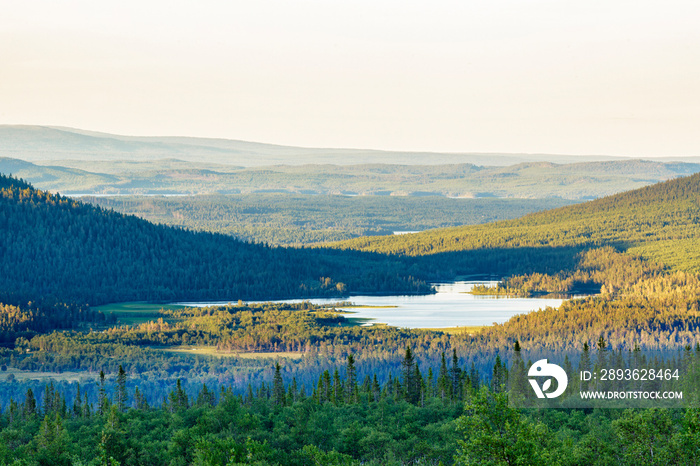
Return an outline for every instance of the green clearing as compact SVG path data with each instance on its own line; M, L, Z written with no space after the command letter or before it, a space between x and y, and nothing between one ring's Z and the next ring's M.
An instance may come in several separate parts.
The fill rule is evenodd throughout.
M167 310L178 310L186 308L187 306L167 304L162 304L142 302L123 302L121 303L113 303L95 307L94 311L100 311L106 315L114 315L117 320L117 325L137 325L162 318L166 321L173 322L175 319L168 317L160 311Z
M11 368L7 368L7 370L0 372L0 381L5 382L11 381L13 379L17 381L36 380L50 380L72 382L79 382L83 379L88 378L96 378L96 375L85 372L61 372L39 371L28 371Z

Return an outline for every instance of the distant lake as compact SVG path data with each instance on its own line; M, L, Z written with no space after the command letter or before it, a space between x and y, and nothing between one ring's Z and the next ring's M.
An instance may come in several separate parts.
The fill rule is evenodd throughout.
M385 323L392 326L410 328L445 328L459 326L480 326L505 322L513 316L548 307L557 307L565 300L545 298L518 298L472 295L468 293L475 284L497 285L498 281L456 281L458 282L433 284L438 292L431 295L354 296L345 298L273 301L277 302L294 302L309 301L315 304L325 304L348 301L361 306L396 306L381 308L338 308L352 313L345 316L371 319L373 323ZM201 303L177 303L197 307L230 304L226 302L203 302Z
M156 197L193 197L197 194L177 193L171 193L167 194L157 193L150 193L146 194L142 193L70 193L63 196L68 197L74 198L91 197L99 198L120 197L131 197L135 196Z

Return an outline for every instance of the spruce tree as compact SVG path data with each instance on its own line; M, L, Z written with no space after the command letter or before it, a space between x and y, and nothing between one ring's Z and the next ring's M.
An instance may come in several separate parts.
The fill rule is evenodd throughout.
M355 403L358 401L357 396L358 392L357 383L357 374L354 357L352 354L349 354L347 358L347 370L345 384L346 382L345 391L345 398L346 402L351 403Z
M98 411L101 416L107 413L108 407L109 402L107 397L106 390L105 374L102 369L99 376L100 380L100 387L98 393Z
M52 414L56 411L56 402L54 398L58 395L55 390L53 382L51 382L45 386L43 401L43 409L42 411L45 417Z
M381 396L381 388L378 381L376 373L373 375L372 384L372 401L378 402Z
M337 366L334 371L333 379L332 402L335 404L340 404L343 400L343 389L338 369L337 370Z
M450 370L450 375L452 387L452 394L454 400L459 401L462 399L462 389L461 378L462 372L459 366L459 360L457 356L456 349L453 350L452 366Z
M404 399L414 404L417 404L420 394L420 388L419 383L416 377L416 362L410 347L406 347L405 356L402 362L403 388L403 393Z
M126 374L121 364L119 366L117 378L117 392L116 396L117 400L117 407L120 412L125 412L127 407L128 399L128 395L126 385Z
M470 369L469 378L471 380L472 386L472 390L475 391L479 389L480 383L480 376L474 361L472 361Z
M33 418L36 414L36 400L34 396L33 392L30 387L26 392L23 413L25 419Z
M510 380L512 382L511 387L511 396L521 398L526 396L526 391L528 387L526 367L522 358L520 343L516 340L514 346L513 356L514 355L511 371Z
M329 371L325 370L322 375L322 398L324 402L331 400L332 390L332 386L331 377Z
M495 393L505 392L507 388L507 379L508 375L506 366L501 361L500 355L497 355L492 374L492 389Z
M279 364L280 363L276 363L274 376L273 381L273 397L275 405L284 406L285 404L285 392L284 383L281 374L281 368Z
M450 385L448 381L448 371L446 361L445 353L443 350L441 357L441 364L439 372L438 377L437 387L439 396L444 400L448 398L450 394L449 391Z
M73 415L76 417L82 417L83 413L82 402L82 397L81 392L80 385L78 382L77 387L77 391L73 406Z
M290 387L291 396L288 400L287 399L288 403L293 403L299 400L299 395L298 384L296 378L297 377L293 377L292 383Z

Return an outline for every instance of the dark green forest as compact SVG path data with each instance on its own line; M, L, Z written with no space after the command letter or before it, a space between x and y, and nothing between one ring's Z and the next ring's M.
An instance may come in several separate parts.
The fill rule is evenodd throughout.
M156 225L132 216L127 216L31 188L28 184L2 175L0 179L0 241L0 303L26 303L31 301L97 304L116 301L198 299L266 299L299 296L343 295L355 291L378 291L429 292L429 285L407 274L399 261L390 261L373 254L332 251L277 248L238 240L224 235L202 232L196 233L177 228Z
M514 409L509 403L508 386L500 384L503 367L497 359L489 382L484 382L473 368L466 372L443 354L439 365L425 374L419 369L419 357L406 347L398 374L381 384L375 376L357 377L354 355L349 355L341 370L323 371L309 393L295 378L286 381L279 363L274 366L272 380L238 394L223 385L218 390L204 384L187 387L179 378L159 403L149 403L139 386L131 386L127 373L120 366L115 377L107 379L103 373L90 387L75 385L67 391L51 383L36 391L28 387L19 402L12 399L0 418L0 461L6 464L120 464L223 465L227 464L286 465L326 464L330 465L479 464L635 465L650 464L692 465L699 461L698 432L700 419L697 407L674 409Z

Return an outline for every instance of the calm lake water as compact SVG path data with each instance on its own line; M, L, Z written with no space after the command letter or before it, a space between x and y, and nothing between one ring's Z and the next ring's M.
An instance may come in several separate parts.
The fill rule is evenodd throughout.
M395 306L383 308L339 308L353 313L347 316L371 319L373 323L385 323L391 326L413 328L443 328L459 326L478 326L504 322L514 315L521 314L549 306L557 307L564 301L560 299L530 298L516 298L472 295L468 293L475 284L497 285L497 281L458 281L458 282L434 284L438 293L431 295L409 296L354 296L344 299L360 306ZM229 304L225 302L204 302L202 303L177 303L198 307ZM306 300L316 304L336 303L340 300L336 299L314 299ZM280 302L299 302L305 300L285 300Z

